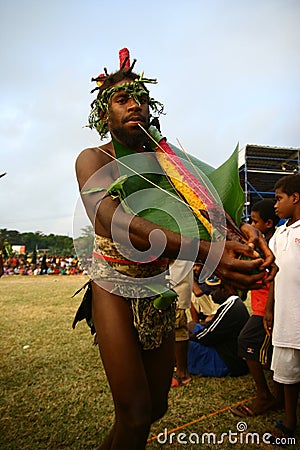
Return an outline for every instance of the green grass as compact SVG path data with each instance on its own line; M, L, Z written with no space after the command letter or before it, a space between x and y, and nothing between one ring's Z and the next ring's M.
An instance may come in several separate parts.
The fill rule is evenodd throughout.
M1 343L0 366L0 450L28 449L32 450L53 449L96 449L112 425L114 414L111 396L97 348L92 345L93 339L85 323L80 323L74 331L71 326L81 295L71 299L72 294L88 279L83 276L12 276L0 278L0 335ZM163 445L151 440L147 446L150 450L160 448L168 449L219 448L261 448L256 446L226 442L221 445L194 445L188 441L192 433L215 432L219 439L222 432L236 432L237 419L227 409L191 425L185 425L254 395L253 383L250 376L220 379L194 377L191 384L182 388L170 390L169 410L163 419L152 426L150 438L168 429L184 428L176 432L176 439ZM283 413L273 412L264 416L245 420L249 431L264 434ZM178 444L177 439L179 432L187 434L188 444Z

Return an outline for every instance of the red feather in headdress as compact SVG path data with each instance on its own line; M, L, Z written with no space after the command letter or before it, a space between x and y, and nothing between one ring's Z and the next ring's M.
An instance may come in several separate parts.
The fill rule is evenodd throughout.
M120 68L123 69L129 69L130 67L130 57L129 50L126 48L124 48L119 51Z

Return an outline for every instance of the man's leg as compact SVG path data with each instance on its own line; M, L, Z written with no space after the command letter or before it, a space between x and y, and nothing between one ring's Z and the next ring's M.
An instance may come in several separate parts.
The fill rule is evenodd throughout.
M116 417L114 426L107 438L99 449L104 450L140 450L145 448L152 418L152 404L147 375L145 371L142 353L133 322L132 314L129 302L121 297L111 294L93 283L93 318L96 330L99 348L101 356L111 390L115 406L115 413ZM157 372L162 371L161 367L156 367Z
M165 338L161 346L156 349L144 351L142 356L150 393L152 409L151 422L152 423L160 418L166 413L168 406L168 396L170 388L174 366L174 345L175 341L174 337L174 333L171 332L169 336Z

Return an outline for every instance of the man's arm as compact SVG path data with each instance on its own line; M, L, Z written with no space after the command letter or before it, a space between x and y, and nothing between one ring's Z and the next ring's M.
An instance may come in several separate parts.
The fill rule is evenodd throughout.
M98 149L86 149L78 157L76 163L76 172L80 191L101 187L103 191L90 194L82 194L82 199L88 215L92 223L96 233L113 239L140 252L154 256L163 256L172 259L180 258L185 260L198 261L205 264L209 254L209 270L216 273L221 279L237 288L258 288L257 283L265 276L265 271L259 269L264 262L262 258L255 258L252 248L245 244L233 241L211 243L203 240L189 238L168 230L138 216L130 214L122 208L118 199L112 199L105 191L118 176L116 172L116 166L112 158L104 154ZM245 260L239 259L241 254L253 259ZM106 151L113 151L108 144Z

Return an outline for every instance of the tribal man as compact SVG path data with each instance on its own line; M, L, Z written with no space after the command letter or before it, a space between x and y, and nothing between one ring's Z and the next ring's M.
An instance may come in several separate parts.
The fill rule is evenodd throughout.
M160 186L158 197L169 194L170 202L175 202L176 192L173 187L165 188L170 183L162 173L144 130L148 130L153 115L159 116L163 109L161 104L150 97L146 84L156 82L133 73L128 54L124 48L120 53L120 70L112 74L105 73L96 78L98 92L89 117L89 127L96 128L102 140L109 132L112 141L95 148L88 148L82 151L76 160L76 174L84 206L94 228L95 242L89 289L92 305L89 322L97 337L100 353L112 393L115 409L115 423L98 450L141 450L145 448L151 424L165 414L174 366L174 328L176 295L171 288L168 272L169 261L180 259L191 261L191 269L195 260L205 265L210 249L222 248L221 252L213 250L212 268L220 278L238 288L253 288L266 274L266 269L273 263L273 256L260 236L251 231L249 226L244 227L247 238L259 248L265 258L258 257L253 250L253 246L236 241L217 242L213 243L199 238L197 234L193 237L167 224L172 213L162 210L156 222L154 210L160 208L156 202L151 213L147 194L155 184ZM122 198L122 193L133 199L131 205ZM184 208L182 199L177 195L176 203ZM149 170L140 167L149 164ZM248 258L242 261L241 254ZM139 213L133 212L135 206Z

